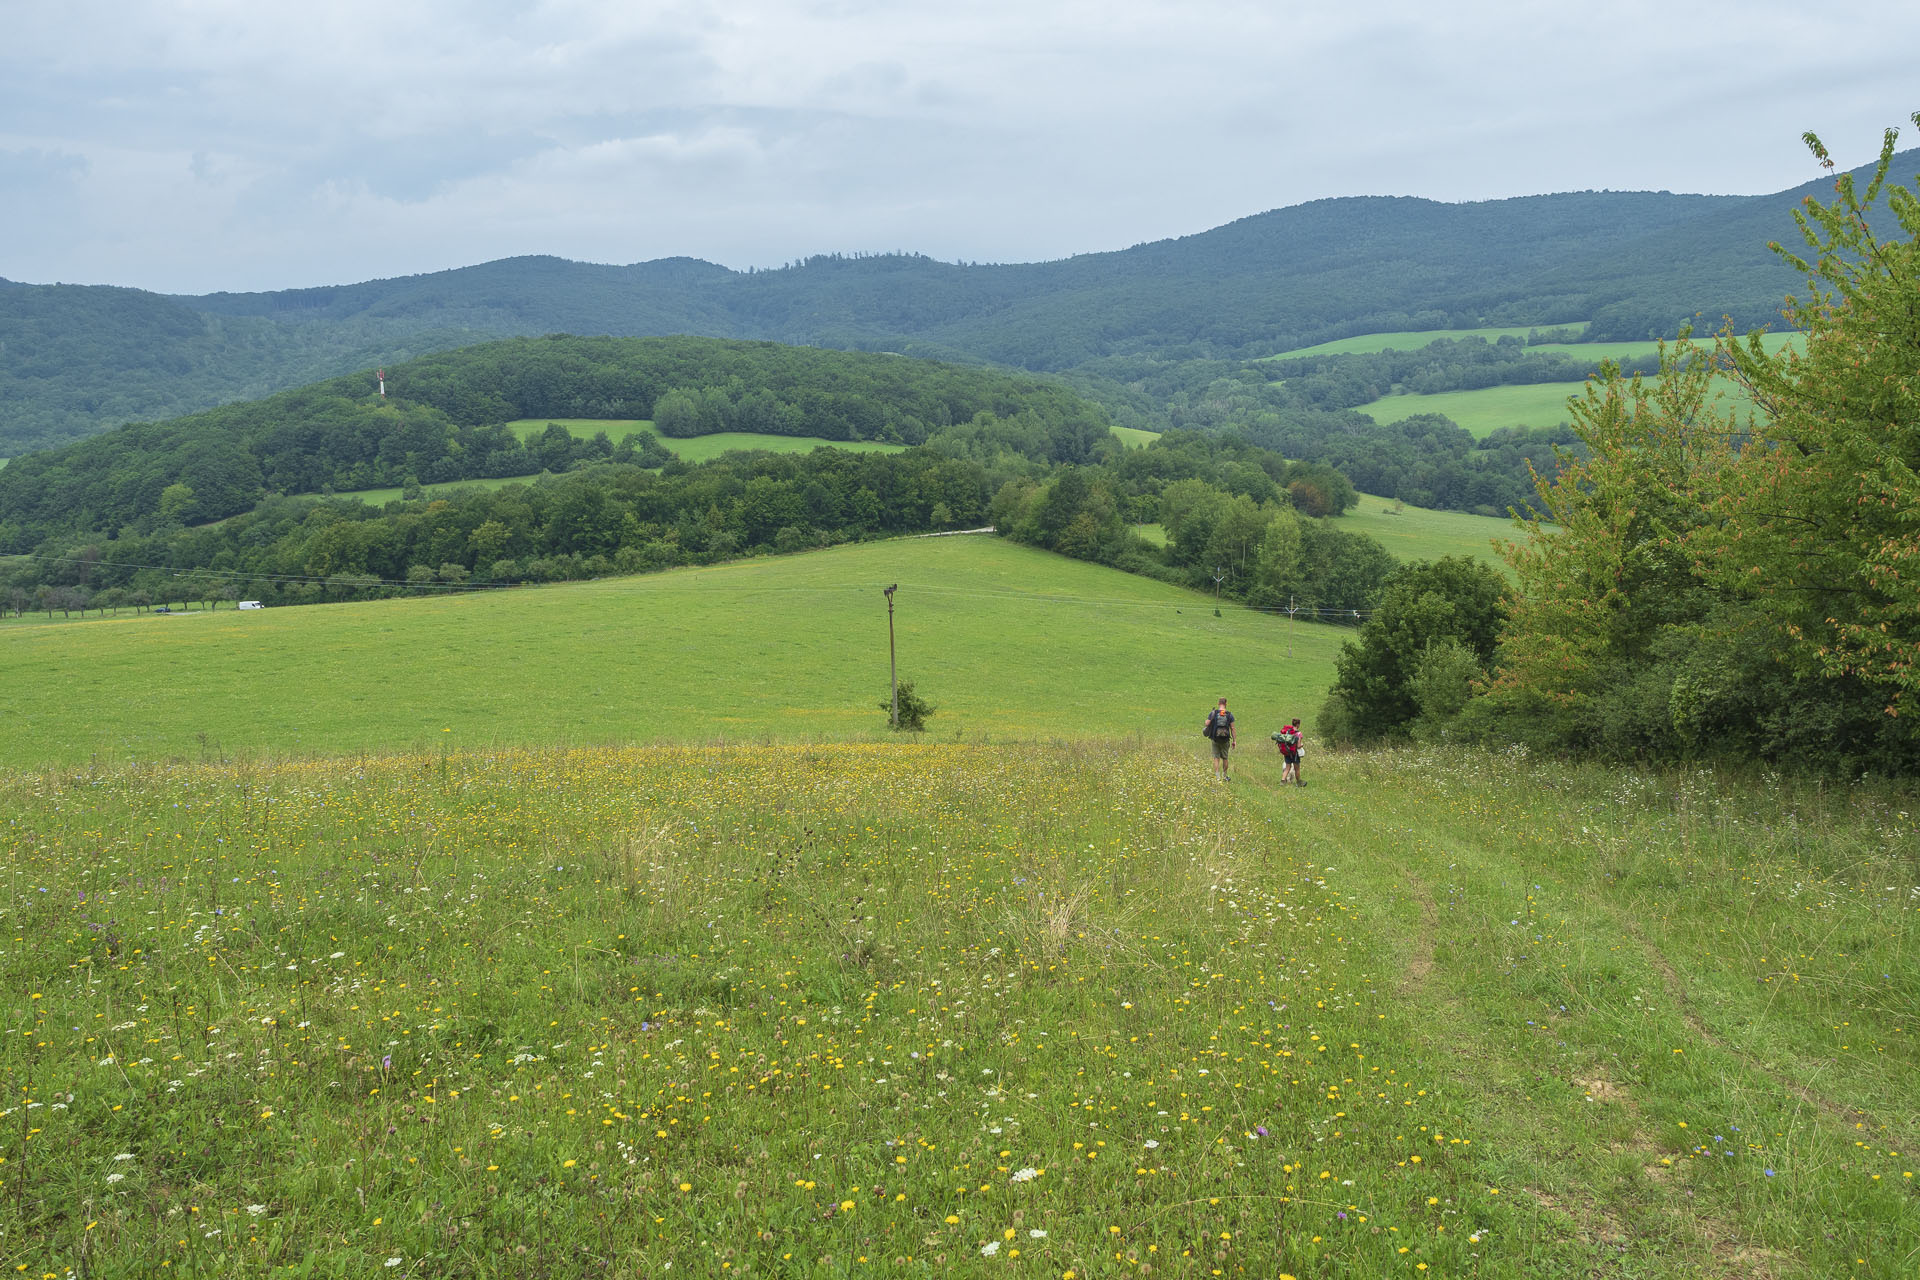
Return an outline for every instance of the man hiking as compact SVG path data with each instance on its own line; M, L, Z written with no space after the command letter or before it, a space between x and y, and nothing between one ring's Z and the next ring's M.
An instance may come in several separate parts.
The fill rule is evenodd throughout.
M1228 709L1226 698L1221 697L1215 709L1208 714L1202 733L1211 741L1214 763L1222 782L1231 782L1228 767L1230 751L1235 744L1235 718Z
M1284 728L1272 735L1283 760L1282 785L1291 782L1300 786L1299 765L1302 748L1302 740L1296 717L1288 721Z

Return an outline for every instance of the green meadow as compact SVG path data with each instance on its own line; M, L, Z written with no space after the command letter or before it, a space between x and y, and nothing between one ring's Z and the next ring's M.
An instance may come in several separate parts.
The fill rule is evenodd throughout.
M1528 352L1554 353L1597 360L1625 361L1657 358L1660 343L1653 341L1634 342L1578 343L1545 343L1527 347ZM1772 354L1789 348L1804 350L1804 335L1796 332L1762 334L1763 347Z
M635 578L369 603L0 625L0 812L0 1268L31 1276L1153 1276L1815 1279L1909 1275L1920 1239L1919 803L1890 784L1561 764L1513 749L1324 750L1312 722L1346 631L1213 606L1205 597L991 537L905 539ZM1499 523L1366 500L1343 520L1405 530L1399 551L1464 550ZM924 736L887 733L887 585L898 583L892 629L902 672L938 707ZM1199 719L1220 692L1241 715L1232 784L1215 782ZM1306 715L1305 787L1282 786L1269 728Z
M509 485L531 483L539 478L537 474L509 477L472 479L422 485L422 491L429 496L438 496L464 489L495 490ZM389 502L400 500L404 495L404 488L397 486L343 492L333 495L343 499L356 499L371 506L382 506Z
M1371 416L1380 423L1394 423L1419 414L1440 414L1447 417L1479 439L1500 428L1515 426L1552 426L1569 421L1567 398L1580 392L1582 384L1566 383L1505 385L1477 390L1425 394L1394 394L1356 407L1355 411Z
M1479 439L1495 430L1515 426L1552 426L1570 421L1567 398L1583 393L1585 382L1546 383L1505 385L1475 390L1422 394L1393 394L1356 407L1356 411L1370 415L1380 423L1394 423L1419 414L1438 413L1449 418ZM1649 341L1632 343L1544 344L1527 350L1623 361L1656 357L1659 344ZM1738 412L1746 413L1752 407L1744 394L1730 379L1718 379L1723 401ZM1763 345L1770 351L1801 347L1803 336L1795 333L1763 334Z
M1144 429L1114 426L1110 429L1125 448L1143 448L1160 438L1161 433Z
M1207 703L1226 692L1264 720L1317 707L1346 630L1301 625L1290 641L1275 618L1213 602L1191 592L987 537L933 537L860 544L793 556L583 583L348 604L47 621L31 616L0 625L0 662L10 674L0 701L10 731L0 741L0 763L12 765L389 750L630 741L796 741L883 731L878 703L888 688L885 585L897 582L895 629L901 675L940 708L931 725L936 736L977 741L1012 736L1196 732Z
M806 453L823 446L858 452L900 452L905 446L869 441L833 441L822 438L783 436L760 433L726 432L683 438L658 437L669 451L689 463L705 462L732 451L763 451L777 453ZM563 426L577 438L589 438L604 430L615 443L632 434L653 434L651 423L643 420L529 419L506 424L523 438L540 433L550 423ZM510 484L531 483L539 477L535 475L454 481L422 486L428 494L442 494L463 488L496 489ZM400 486L343 492L336 496L354 498L376 507L404 496Z
M1909 799L1877 787L1580 768L1469 751L1307 752L1304 788L1279 787L1276 760L1249 741L1231 787L1214 782L1194 734L1101 737L1072 697L1015 743L900 742L438 749L21 770L0 776L4 1003L0 1263L24 1274L229 1276L927 1275L1357 1277L1811 1277L1908 1275L1920 1233L1914 820ZM1136 679L1147 669L1123 650L1109 669Z
M681 459L693 463L707 461L732 451L755 450L782 453L805 453L819 447L832 447L857 452L900 452L905 446L872 441L839 441L822 438L743 432L722 432L690 437L658 436L650 420L549 419L520 419L504 424L523 440L539 434L550 425L560 425L576 438L589 439L603 431L615 444L633 434L656 434L663 445Z
M1500 567L1505 564L1494 549L1494 541L1510 539L1517 533L1510 520L1463 513L1425 509L1369 494L1360 494L1358 504L1336 519L1340 528L1362 533L1376 538L1396 559L1403 562L1447 556L1466 556ZM1154 546L1166 546L1168 536L1160 524L1140 524L1132 526L1133 531Z
M1367 414L1382 423L1398 422L1418 414L1442 414L1479 439L1500 428L1519 426L1552 426L1572 421L1566 405L1570 398L1584 394L1585 383L1562 382L1500 386L1471 391L1391 395L1356 407L1356 412ZM1716 394L1722 405L1742 414L1750 410L1750 402L1732 381L1719 379L1723 390Z
M1361 494L1357 505L1338 518L1339 527L1373 536L1398 560L1436 559L1445 556L1466 556L1503 569L1504 563L1493 547L1496 541L1512 540L1518 532L1509 519L1419 508L1373 495Z
M1531 333L1561 329L1584 330L1585 322L1560 326L1486 327L1456 330L1404 331L1359 335L1262 357L1267 360L1289 360L1317 356L1352 354L1372 354L1388 350L1418 350L1436 341L1478 338L1491 342L1508 336L1524 339Z

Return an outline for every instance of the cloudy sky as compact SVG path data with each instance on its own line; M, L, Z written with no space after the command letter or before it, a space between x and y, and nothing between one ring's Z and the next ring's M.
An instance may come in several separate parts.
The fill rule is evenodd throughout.
M687 4L636 0L64 0L0 0L0 276L19 281L123 284L179 293L280 288L410 274L532 252L619 263L686 254L745 269L821 252L912 250L950 261L1033 261L1189 234L1250 214L1326 196L1399 193L1459 201L1585 188L1761 193L1819 176L1797 138L1817 129L1845 165L1870 161L1882 130L1919 108L1920 5L1873 0L1845 7L1755 0L1596 6L1403 0L1103 0L716 0Z

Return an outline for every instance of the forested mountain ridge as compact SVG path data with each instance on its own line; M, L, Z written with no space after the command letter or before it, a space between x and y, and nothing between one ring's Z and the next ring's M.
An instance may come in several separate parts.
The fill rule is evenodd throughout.
M531 256L397 279L263 293L168 297L121 288L0 283L0 456L13 456L133 419L155 419L490 338L563 332L606 335L695 334L902 353L1068 373L1114 357L1247 359L1364 331L1592 321L1591 338L1663 336L1697 313L1748 327L1777 321L1781 298L1800 283L1765 244L1793 238L1791 210L1830 180L1823 178L1786 192L1750 197L1590 191L1450 205L1406 196L1325 199L1252 216L1194 235L1038 264L949 264L910 254L816 257L775 270L741 272L683 257L613 267Z

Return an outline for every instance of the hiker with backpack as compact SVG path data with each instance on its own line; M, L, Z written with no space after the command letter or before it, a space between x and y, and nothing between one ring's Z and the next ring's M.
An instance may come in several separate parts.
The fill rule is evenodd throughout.
M1302 749L1302 739L1297 718L1292 719L1279 731L1272 735L1283 760L1282 784L1290 782L1300 786L1299 765Z
M1233 714L1227 709L1227 699L1221 696L1215 709L1208 714L1202 733L1212 742L1213 757L1218 774L1223 782L1231 782L1228 770L1229 752L1235 744L1235 723Z

